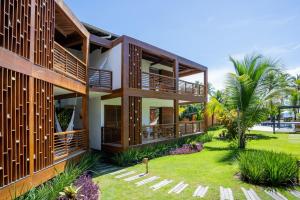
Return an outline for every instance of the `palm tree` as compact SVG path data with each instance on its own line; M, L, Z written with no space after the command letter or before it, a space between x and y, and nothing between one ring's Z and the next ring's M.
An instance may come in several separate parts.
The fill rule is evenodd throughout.
M231 73L228 78L227 86L228 98L229 103L232 107L237 109L238 115L239 142L238 146L243 149L246 145L246 138L245 134L248 129L254 125L266 119L267 115L265 104L264 100L268 94L268 92L264 83L264 80L269 73L278 68L278 62L266 58L261 55L253 55L251 56L247 56L241 61L234 60L231 56L230 59L235 69L235 73Z
M221 102L220 103L216 97L212 97L209 102L208 102L206 106L206 110L205 111L208 117L211 117L212 123L212 127L214 124L214 119L215 117L220 115L224 110L224 108Z

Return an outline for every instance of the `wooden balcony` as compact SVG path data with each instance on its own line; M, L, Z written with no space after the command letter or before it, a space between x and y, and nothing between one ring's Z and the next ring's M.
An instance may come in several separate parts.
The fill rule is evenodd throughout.
M89 80L89 84L90 88L93 88L107 90L112 90L112 71L105 70L93 68L89 67L88 72Z
M68 157L69 156L78 152L83 151L87 149L88 136L86 130L77 130L73 131L63 132L54 133L54 161L57 161Z
M169 124L163 124L151 125L143 126L142 129L142 144L144 144L161 141L170 139L175 138L175 124L173 123Z
M71 78L81 82L81 83L86 84L86 80L87 70L86 64L76 57L62 46L55 42L54 43L54 56L53 63L54 61L53 67L54 71L55 71L64 75Z
M200 84L194 83L189 82L181 80L178 81L178 87L176 90L176 79L172 77L156 74L154 73L142 72L142 89L145 90L159 91L176 93L181 94L186 94L196 96L204 96L204 86Z
M183 122L179 122L179 135L181 136L193 134L203 132L204 122L202 121L181 121Z

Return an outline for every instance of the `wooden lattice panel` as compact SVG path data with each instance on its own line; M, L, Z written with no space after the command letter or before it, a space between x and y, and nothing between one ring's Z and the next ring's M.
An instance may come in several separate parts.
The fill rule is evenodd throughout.
M35 79L34 84L34 172L38 171L52 164L53 164L53 159L54 125L54 104L53 85L41 80Z
M29 77L25 75L0 67L0 143L0 188L28 175L29 175L29 103Z
M31 11L31 0L0 0L0 47L3 47L24 57L29 59L30 51L30 33Z
M52 69L53 67L53 52L54 44L55 22L55 0L35 0L35 39L34 58L35 64L37 64L47 68Z
M141 88L141 68L142 54L142 50L140 47L130 44L129 45L129 87L134 88Z
M142 113L142 101L141 97L136 97L130 96L129 99L129 138L130 136L129 144L132 145L140 144L141 142L141 136L142 128L141 130L142 121L141 117Z

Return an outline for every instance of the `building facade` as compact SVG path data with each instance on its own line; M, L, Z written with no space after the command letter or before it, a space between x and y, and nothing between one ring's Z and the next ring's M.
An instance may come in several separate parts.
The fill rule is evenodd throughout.
M69 161L78 158L89 149L105 150L111 152L119 152L130 148L173 139L203 132L207 126L206 118L199 121L193 118L188 120L179 120L179 106L185 104L200 103L204 105L207 101L207 68L201 65L159 48L127 36L119 36L96 27L80 22L62 0L1 0L0 5L0 187L1 199L11 199L50 179L63 170ZM192 83L185 80L191 75L197 77L197 82Z

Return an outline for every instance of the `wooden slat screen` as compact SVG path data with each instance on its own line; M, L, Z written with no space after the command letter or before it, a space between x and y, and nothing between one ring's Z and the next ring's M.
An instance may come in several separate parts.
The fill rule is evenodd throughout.
M55 0L35 0L35 37L34 60L35 64L37 64L47 68L52 69L53 67L53 52L54 44L55 22ZM31 0L26 0L29 1Z
M29 103L29 77L25 75L0 67L0 143L0 188L28 175L29 175Z
M129 87L134 88L141 88L141 70L142 54L142 50L140 47L130 44L129 45Z
M1 0L0 3L0 47L3 47L9 50L18 54L19 55L29 59L30 51L30 40L31 42L30 33L31 11L31 0Z
M101 88L109 90L113 89L112 88L112 71L105 70L92 68L90 68L88 69L89 81L89 86L93 88Z
M136 97L130 96L129 99L129 138L130 136L129 144L132 145L140 144L141 142L141 133L142 117L141 119L142 111L142 98L140 97Z
M53 164L53 159L54 123L54 104L53 85L41 80L35 79L34 84L34 172L38 171L52 164Z

